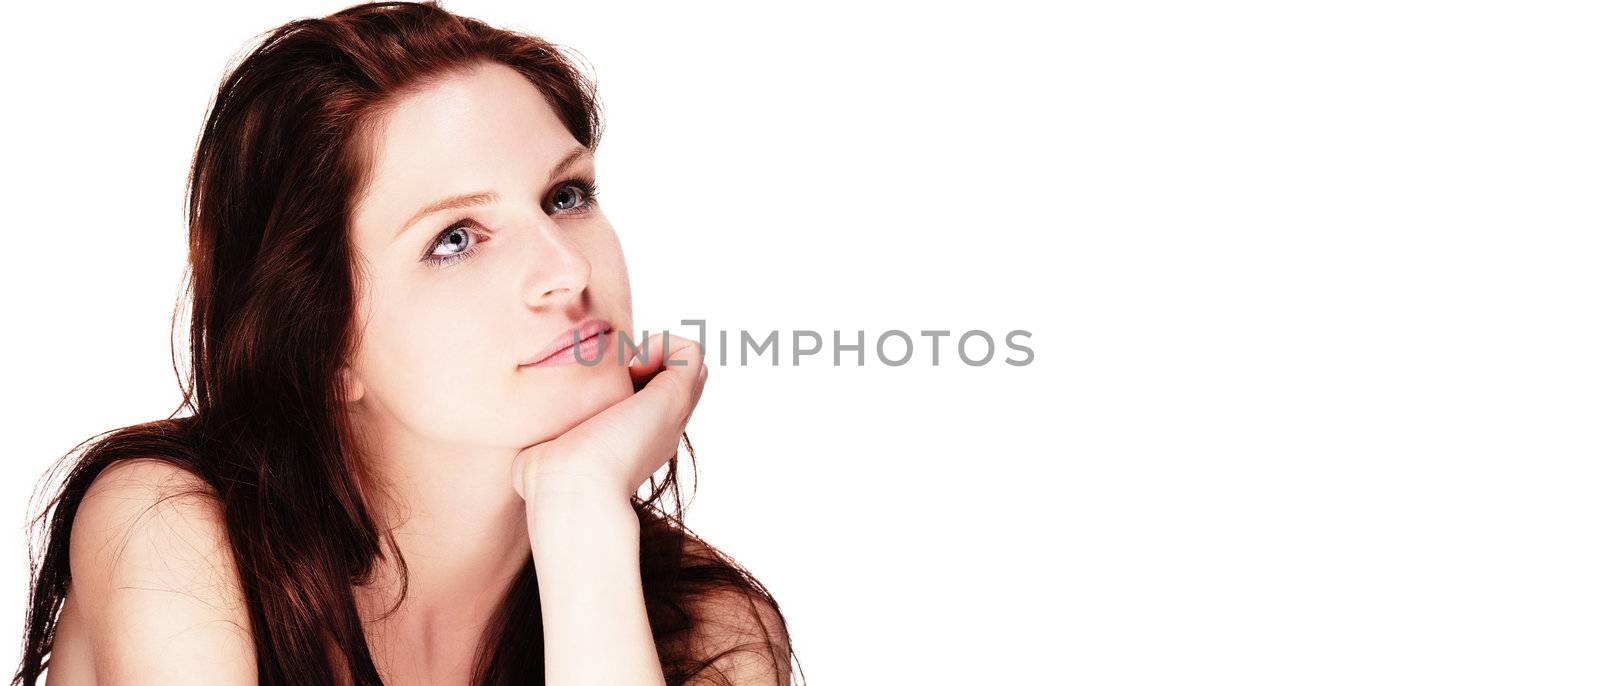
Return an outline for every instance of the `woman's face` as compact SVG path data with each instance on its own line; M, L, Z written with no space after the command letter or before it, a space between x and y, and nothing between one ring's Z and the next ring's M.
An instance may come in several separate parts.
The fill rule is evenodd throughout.
M534 85L505 65L486 64L398 100L373 134L374 163L368 187L355 206L350 236L358 266L357 311L358 349L344 376L346 398L365 424L376 423L382 433L403 432L424 444L518 448L551 439L634 391L626 369L618 363L614 335L606 335L604 360L598 365L519 366L556 340L573 341L567 330L593 318L608 320L616 333L631 332L631 291L618 238L598 206L591 204L586 183L594 181L594 161L565 127ZM418 215L441 200L467 196L458 206Z

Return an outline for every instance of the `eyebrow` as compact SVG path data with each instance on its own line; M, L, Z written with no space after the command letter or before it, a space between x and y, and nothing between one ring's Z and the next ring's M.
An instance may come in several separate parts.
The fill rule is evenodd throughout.
M499 194L492 191L481 191L446 197L423 207L404 223L394 236L395 240L424 217L441 211L486 205L500 200ZM590 149L580 146L569 151L551 170L547 184L568 171L573 166L585 158L592 159L593 153Z

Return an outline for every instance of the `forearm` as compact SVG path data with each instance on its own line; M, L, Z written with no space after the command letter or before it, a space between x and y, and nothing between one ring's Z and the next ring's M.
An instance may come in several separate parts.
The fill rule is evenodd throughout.
M555 686L632 684L661 686L665 681L646 614L639 564L639 530L637 516L627 502L608 502L545 494L528 505L529 533L537 575L545 640L545 683Z

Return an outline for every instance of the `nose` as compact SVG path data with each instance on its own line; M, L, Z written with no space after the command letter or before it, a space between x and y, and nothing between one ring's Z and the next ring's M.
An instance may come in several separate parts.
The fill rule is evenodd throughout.
M591 274L591 264L578 245L567 236L564 230L547 217L541 216L533 222L528 243L532 245L527 262L531 267L524 290L525 299L530 307L541 308L563 305L579 297L587 287Z

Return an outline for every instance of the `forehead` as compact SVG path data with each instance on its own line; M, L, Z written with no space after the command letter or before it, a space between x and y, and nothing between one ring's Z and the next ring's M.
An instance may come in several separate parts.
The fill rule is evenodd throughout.
M377 122L373 130L368 185L353 213L356 232L376 241L386 226L391 233L420 206L436 198L457 193L499 189L509 184L533 184L578 143L532 83L509 67L496 63L479 65L466 72L455 73L419 91L401 96Z

